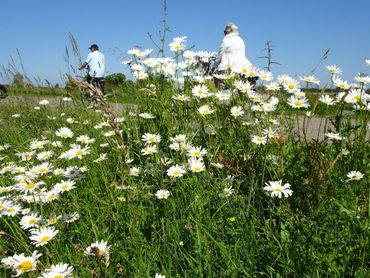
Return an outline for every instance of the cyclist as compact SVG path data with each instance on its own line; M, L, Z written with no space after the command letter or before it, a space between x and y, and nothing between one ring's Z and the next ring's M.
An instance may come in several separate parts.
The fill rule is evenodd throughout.
M105 59L104 55L100 52L99 53L99 48L97 44L92 44L89 48L91 52L89 54L87 57L85 62L81 64L79 70L86 68L88 69L88 73L87 82L92 83L97 86L101 90L103 94L105 94L104 89L105 64Z

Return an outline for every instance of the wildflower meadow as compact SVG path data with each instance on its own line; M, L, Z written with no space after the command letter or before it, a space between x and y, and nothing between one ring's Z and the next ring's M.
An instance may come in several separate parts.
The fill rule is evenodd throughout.
M231 68L223 74L210 74L209 69L214 53L188 50L186 37L176 37L168 46L171 56L154 56L151 49L134 48L129 50L130 59L124 61L131 69L136 85L131 93L139 96L136 104L117 111L92 85L70 78L75 90L68 90L58 106L52 106L47 99L41 99L36 106L26 103L0 104L0 277L40 277L44 278L77 277L368 277L370 273L370 174L369 145L370 112L369 76L357 75L352 82L341 79L341 68L335 65L326 65L329 84L322 84L314 75L295 77L284 75L276 76L268 70L255 68ZM87 106L78 101L81 92L95 96L93 105ZM75 106L62 105L75 100ZM320 84L320 90L311 90Z

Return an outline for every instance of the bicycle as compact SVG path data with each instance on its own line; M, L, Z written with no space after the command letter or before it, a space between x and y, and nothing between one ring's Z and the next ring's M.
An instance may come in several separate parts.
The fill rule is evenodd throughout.
M2 99L7 97L8 95L7 90L5 86L5 85L0 84L0 98Z
M88 83L92 84L103 93L104 96L105 94L105 83L104 78L97 78L93 77L88 74L87 74L85 78Z
M96 84L92 82L85 77L86 78L80 78L76 79L69 75L68 76L68 86L69 90L73 92L77 87L81 94L81 100L84 105L86 100L90 105L95 105L100 103L105 102L106 98L98 84Z

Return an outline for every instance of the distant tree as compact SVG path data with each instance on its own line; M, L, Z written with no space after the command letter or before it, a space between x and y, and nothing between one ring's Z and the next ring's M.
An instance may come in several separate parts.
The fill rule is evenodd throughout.
M24 76L20 73L18 72L13 75L13 80L12 85L16 87L23 87L27 84L26 83Z
M129 92L131 92L135 91L136 83L134 81L130 80L126 80L125 84L124 85L124 89Z
M105 77L105 81L107 85L120 86L124 85L126 81L126 76L122 73L113 73L115 74L111 74Z

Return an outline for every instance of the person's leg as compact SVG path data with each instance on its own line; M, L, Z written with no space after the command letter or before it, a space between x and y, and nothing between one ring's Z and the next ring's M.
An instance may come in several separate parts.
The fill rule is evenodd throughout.
M104 87L104 78L94 78L93 80L93 84L98 88L100 89L103 94L105 94Z
M105 94L105 83L104 79L101 79L99 82L100 89L102 92L104 96Z

